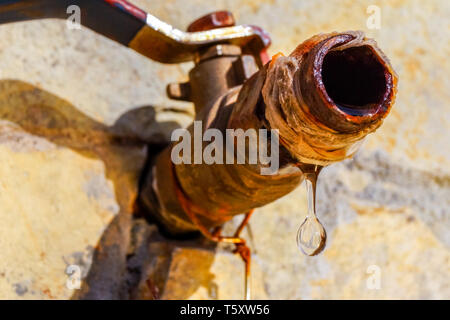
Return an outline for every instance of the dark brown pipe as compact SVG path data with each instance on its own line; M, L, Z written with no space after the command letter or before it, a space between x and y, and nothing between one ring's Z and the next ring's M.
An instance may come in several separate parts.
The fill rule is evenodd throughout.
M280 171L274 175L261 175L262 164L186 164L172 165L170 157L171 146L158 156L141 194L141 201L169 230L175 233L198 230L198 223L207 228L220 225L234 216L271 202L290 192L303 181L303 173L297 168L307 164L326 165L352 156L361 140L379 127L392 106L394 100L397 78L387 59L372 40L366 39L361 31L317 35L299 45L290 56L274 59L248 80L242 87L235 88L197 116L197 120L203 120L203 129L216 128L225 133L225 129L279 129L280 149ZM191 212L186 215L186 202ZM191 218L193 213L196 218L194 224Z

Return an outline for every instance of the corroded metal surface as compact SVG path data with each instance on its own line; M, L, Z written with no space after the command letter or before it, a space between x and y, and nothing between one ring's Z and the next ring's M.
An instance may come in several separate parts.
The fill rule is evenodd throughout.
M169 228L187 231L198 229L186 213L183 203L190 200L190 208L203 226L210 227L221 225L236 215L267 204L285 195L297 187L304 177L298 167L298 163L326 165L350 157L356 150L359 141L379 127L394 101L396 77L388 61L373 41L365 39L361 32L327 34L314 37L304 42L288 57L279 57L259 71L240 88L235 88L221 98L208 109L202 109L196 118L203 123L202 133L209 128L215 128L224 133L226 129L279 129L280 147L280 169L275 175L261 175L262 164L215 164L190 164L184 163L173 165L170 158L171 146L158 157L143 195L155 192L161 206L156 209ZM386 78L367 83L371 88L362 88L375 92L376 100L344 106L330 98L318 100L326 92L321 81L323 60L332 50L346 52L355 48L369 49L371 61L367 66L368 52L358 53L337 63L344 63L349 59L367 67L367 77L381 69ZM188 128L194 146L194 126ZM173 190L181 190L181 196L175 197ZM350 81L356 79L345 79L347 74L341 74L343 81ZM333 91L333 83L326 90ZM355 93L350 91L347 98ZM203 148L208 144L203 142Z

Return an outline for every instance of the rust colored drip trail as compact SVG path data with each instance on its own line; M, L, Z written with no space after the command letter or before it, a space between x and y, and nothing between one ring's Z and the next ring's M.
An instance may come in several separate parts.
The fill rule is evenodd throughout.
M318 176L323 166L302 164L298 166L304 174L307 191L308 207L307 215L300 227L297 234L297 243L300 250L305 254L309 256L314 256L322 252L325 247L327 235L325 229L317 217L316 212L316 189Z
M208 228L203 225L196 215L194 211L195 206L192 202L183 192L179 187L178 183L176 183L175 193L184 211L189 217L199 231L207 238L215 242L220 242L231 243L235 245L235 250L232 252L239 254L244 263L245 268L244 285L244 300L251 300L250 272L251 268L251 250L247 245L245 239L240 237L241 232L248 223L255 209L252 209L246 213L244 218L232 237L222 236L222 226L216 227L213 232L210 232Z

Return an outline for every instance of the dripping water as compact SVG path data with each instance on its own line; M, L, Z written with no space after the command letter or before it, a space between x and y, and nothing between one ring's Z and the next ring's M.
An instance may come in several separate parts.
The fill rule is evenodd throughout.
M300 168L304 174L307 192L308 208L307 215L304 221L299 228L297 235L297 244L300 250L305 254L309 256L313 256L319 254L324 249L326 242L326 232L323 226L317 217L316 212L316 188L318 176L323 166L302 164Z

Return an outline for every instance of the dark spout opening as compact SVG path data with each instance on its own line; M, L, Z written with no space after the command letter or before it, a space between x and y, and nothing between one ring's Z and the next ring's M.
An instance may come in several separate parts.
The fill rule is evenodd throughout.
M361 115L368 111L375 104L377 105L383 102L384 95L388 89L385 74L385 68L381 63L373 51L369 46L358 46L349 48L342 50L329 51L324 58L322 68L322 80L326 91L329 97L333 100L337 107L346 113L356 116Z
M301 59L301 66L296 82L297 93L307 107L307 111L317 120L334 131L347 133L360 131L366 127L380 123L390 110L395 95L396 77L389 62L382 52L377 47L375 42L365 38L361 32L350 32L344 33L334 33L327 37L321 36L315 45L308 43L307 51L302 51L301 47L292 53L292 57Z

